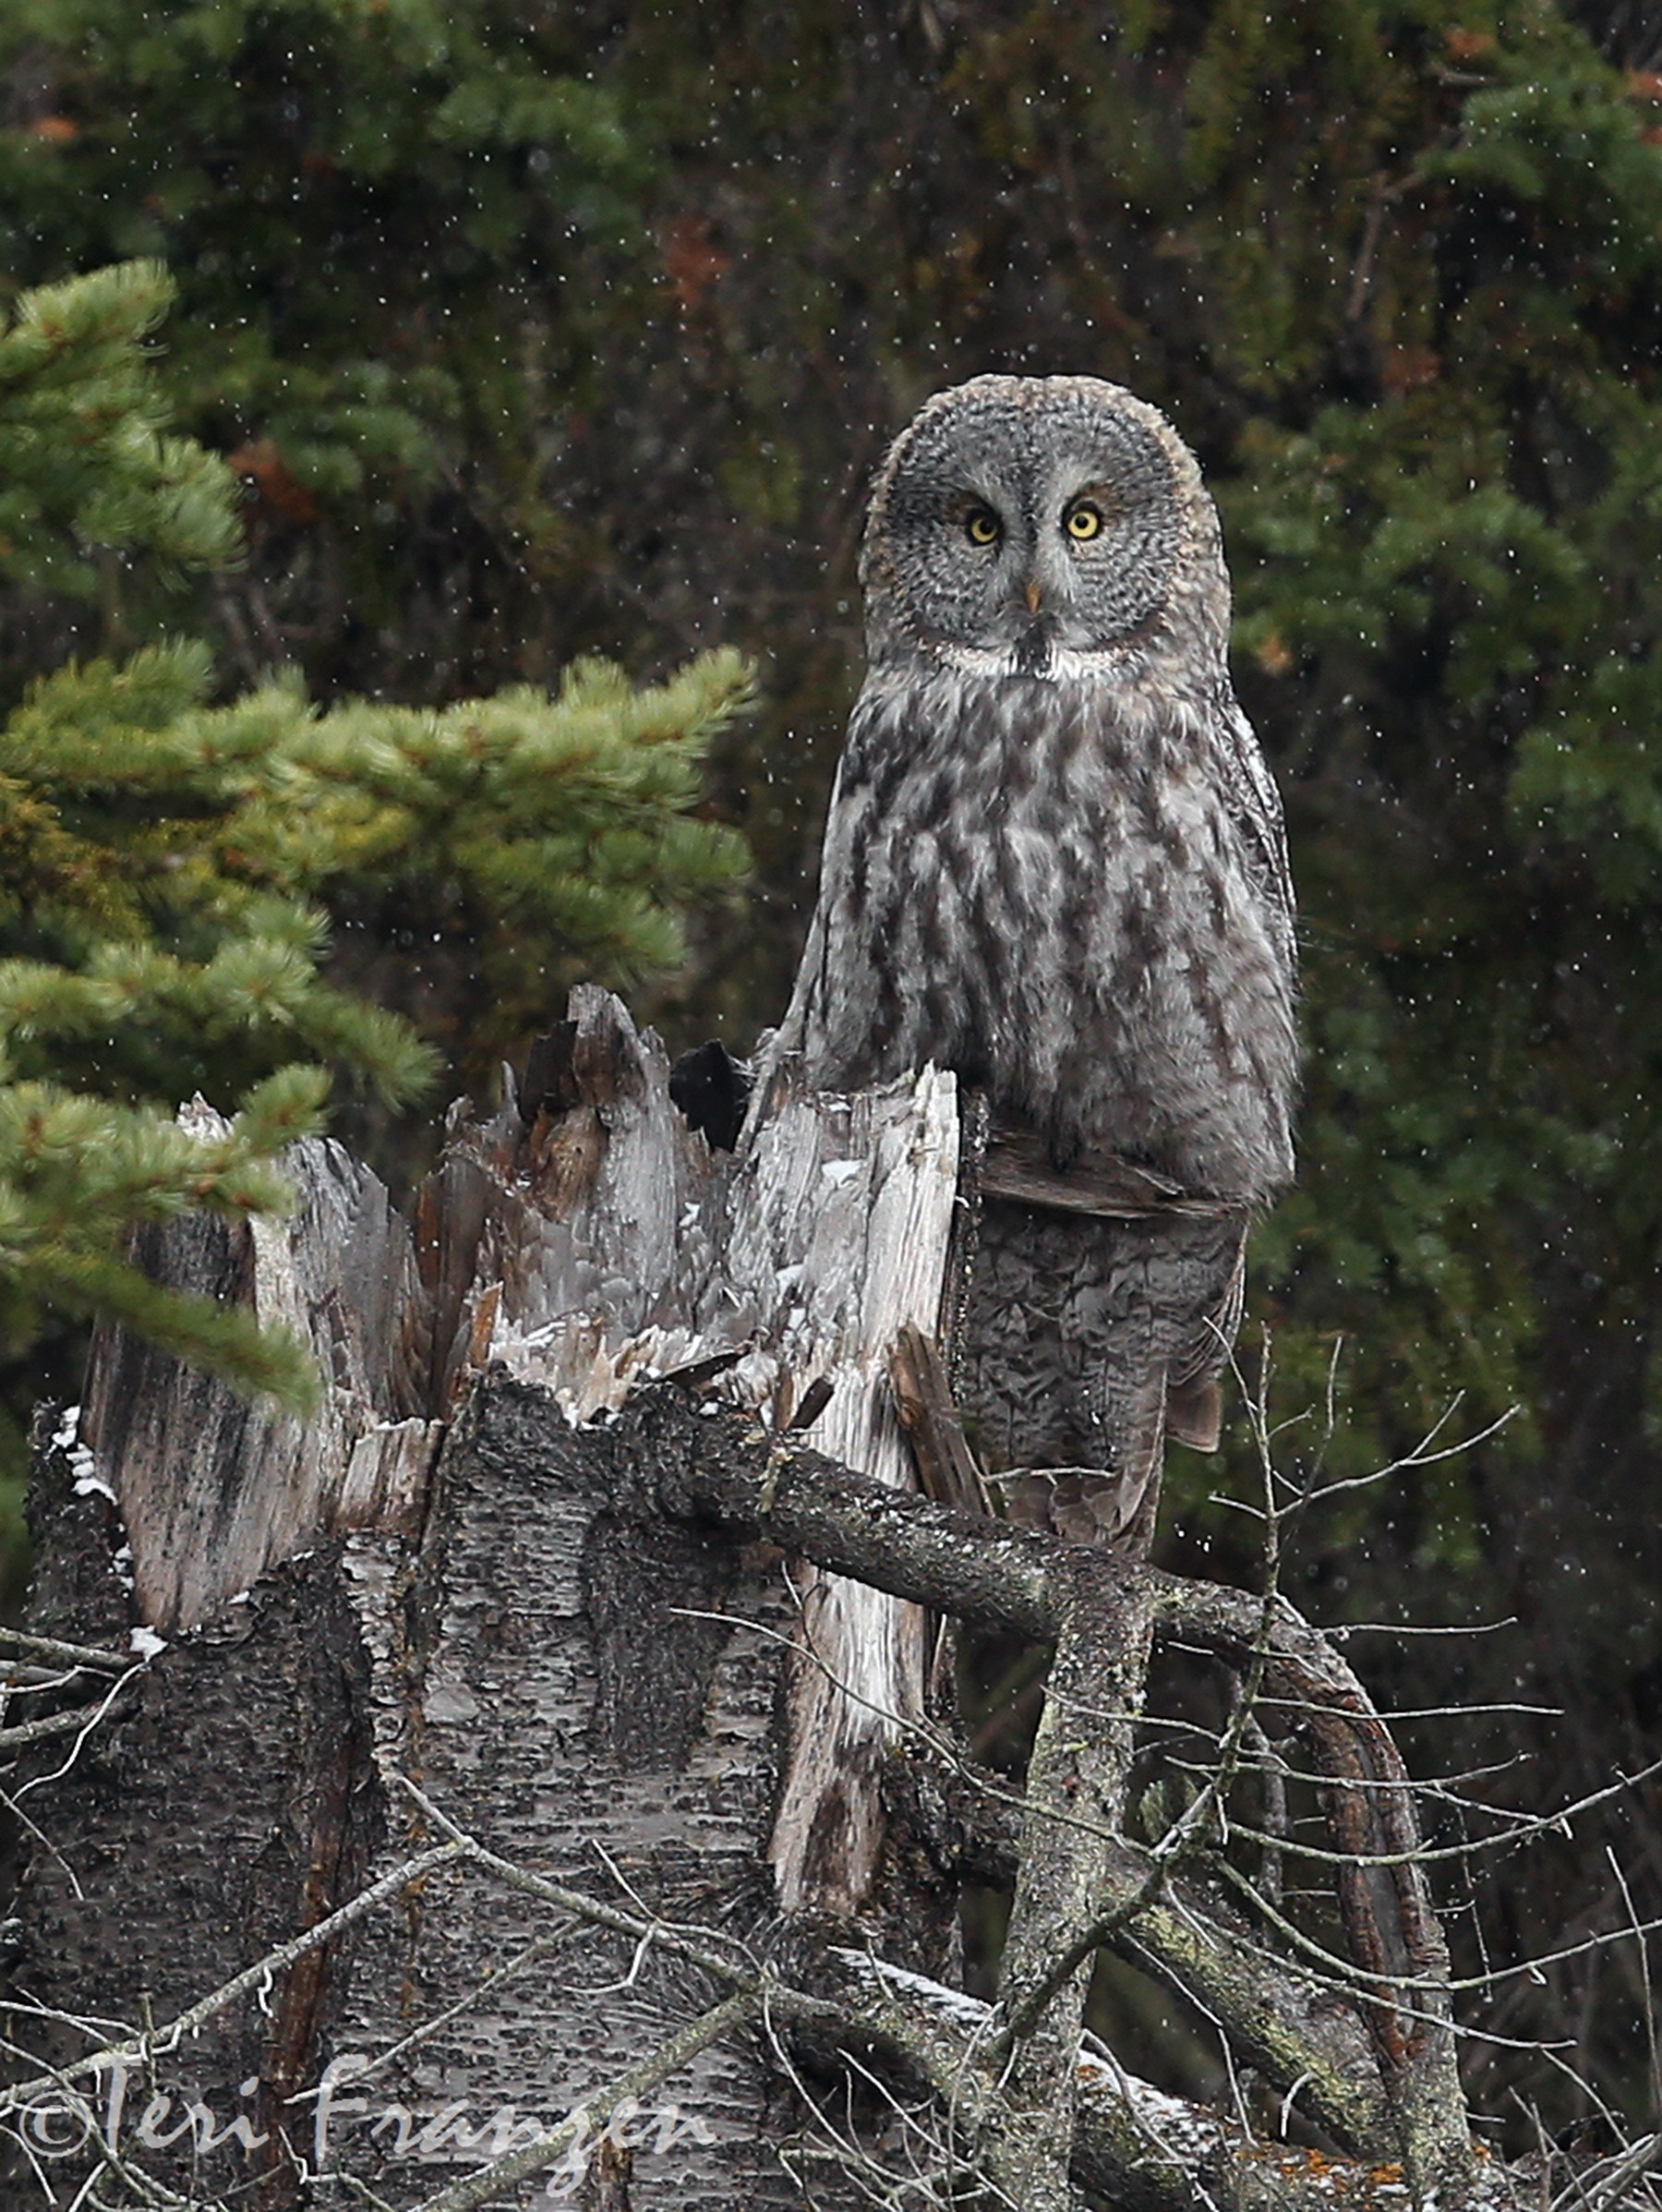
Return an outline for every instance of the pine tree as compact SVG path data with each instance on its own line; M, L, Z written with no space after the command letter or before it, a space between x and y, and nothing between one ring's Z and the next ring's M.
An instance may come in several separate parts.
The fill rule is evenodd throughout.
M599 649L639 670L706 629L769 655L766 703L714 759L716 802L747 828L769 924L710 933L674 1008L741 1039L778 1013L799 942L818 820L860 662L854 560L862 486L885 442L930 391L987 368L1114 377L1172 412L1218 493L1236 591L1236 681L1286 790L1303 918L1307 1071L1299 1182L1254 1247L1254 1299L1273 1325L1284 1410L1321 1405L1337 1339L1343 1418L1325 1461L1356 1475L1403 1457L1463 1391L1458 1424L1525 1409L1472 1454L1397 1466L1366 1549L1341 1511L1304 1537L1322 1603L1375 1621L1435 1587L1439 1617L1519 1613L1530 1639L1403 1658L1404 1704L1525 1695L1590 1719L1537 1745L1569 1799L1645 1760L1662 1674L1662 1537L1635 1503L1654 1484L1662 1419L1659 1142L1662 574L1662 41L1647 11L1602 0L1342 0L1272 8L1246 0L849 10L736 0L724 11L421 0L14 0L0 24L0 279L5 294L140 252L166 260L182 289L160 375L184 427L232 464L247 490L248 562L199 603L190 623L250 685L282 659L302 666L314 696L438 702L530 681ZM411 1012L476 1070L500 1045L475 1019L536 1002L551 955L535 929L476 929L470 901L413 868L403 880L331 878L337 969ZM79 629L60 594L5 592L0 697L76 650L122 656L152 634L156 565L102 561ZM1257 1484L1244 1422L1234 1466L1174 1463L1188 1526L1218 1552L1241 1519L1205 1502Z
M428 1087L439 1057L409 1022L328 980L329 901L397 891L420 928L458 936L461 914L482 989L510 965L503 947L531 938L613 974L649 972L681 957L678 902L735 878L744 856L733 834L690 819L708 737L747 697L748 673L734 655L711 655L661 686L638 692L601 663L572 669L555 696L525 687L430 713L350 701L318 715L290 680L214 705L209 648L187 639L60 668L30 683L0 729L0 1324L14 1358L36 1337L43 1314L107 1314L247 1385L304 1397L308 1372L295 1344L240 1313L152 1285L126 1256L130 1227L198 1207L236 1218L282 1207L281 1148L319 1125L334 1072L396 1106ZM168 436L146 341L173 296L165 272L146 263L113 267L25 296L0 345L0 568L9 580L87 592L110 554L192 569L223 565L237 549L234 477L198 443ZM174 1119L178 1101L199 1090L235 1113L229 1134L205 1139ZM510 1033L548 1010L526 989L498 1022Z

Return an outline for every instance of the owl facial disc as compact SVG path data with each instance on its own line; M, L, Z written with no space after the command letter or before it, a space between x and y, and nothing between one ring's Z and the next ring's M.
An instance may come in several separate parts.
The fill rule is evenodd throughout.
M953 661L1038 677L1054 673L1062 657L1091 656L1132 641L1160 616L1178 561L1189 549L1198 476L1187 452L1156 411L1115 387L1086 379L985 377L940 396L892 447L874 489L863 566L875 660L890 636Z

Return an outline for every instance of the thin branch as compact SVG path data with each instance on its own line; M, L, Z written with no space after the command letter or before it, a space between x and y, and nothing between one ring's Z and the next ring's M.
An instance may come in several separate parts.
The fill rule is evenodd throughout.
M132 1664L132 1654L47 1638L9 1626L0 1626L0 1649L11 1649L28 1652L42 1659L54 1660L69 1667L114 1674L125 1674Z
M96 1708L78 1707L69 1710L41 1716L30 1721L0 1728L0 1753L69 1735L78 1735L93 1725L108 1712L112 1701L124 1684L118 1682Z
M622 2106L638 2100L684 2067L706 2047L750 2023L759 2007L760 1996L754 1989L730 1994L570 2112L565 2121L547 2134L419 2201L411 2212L473 2212L521 2181L541 2174L590 2144Z
M14 1805L33 1791L58 1782L74 1769L88 1740L107 1716L117 1699L132 1679L146 1670L150 1661L142 1660L136 1663L129 1662L122 1674L114 1680L94 1708L81 1708L75 1717L78 1723L68 1754L59 1766L50 1771L36 1775L18 1786L11 1794ZM34 1727L34 1723L24 1723L25 1728Z
M440 1867L469 1856L466 1845L449 1842L399 1866L290 1941L276 1947L161 2027L143 2031L73 2062L59 2074L47 2073L0 2090L0 2118L64 2080L79 2080L118 2062L146 2064L178 2049L186 2038L238 1999L271 1984L279 1973L367 1914L381 1901Z

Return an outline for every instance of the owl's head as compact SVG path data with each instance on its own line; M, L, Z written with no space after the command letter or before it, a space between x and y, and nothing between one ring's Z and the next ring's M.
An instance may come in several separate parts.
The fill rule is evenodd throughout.
M1122 388L1092 378L983 376L934 396L890 448L875 479L861 563L873 664L917 655L985 673L1054 674L1090 665L1118 666L1165 646L1222 660L1230 600L1215 512L1191 453L1160 413Z

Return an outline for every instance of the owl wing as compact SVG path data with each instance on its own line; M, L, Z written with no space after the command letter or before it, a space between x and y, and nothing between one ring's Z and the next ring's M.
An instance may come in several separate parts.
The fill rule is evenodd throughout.
M1228 810L1256 863L1259 888L1290 974L1295 967L1295 901L1280 793L1248 719L1226 684L1214 702L1214 743L1220 786Z
M801 1052L822 1079L847 1089L875 1079L885 1033L873 939L880 924L881 888L873 883L873 844L883 829L883 809L899 762L894 755L892 719L873 710L869 691L856 704L833 786L823 840L818 895L789 1008L772 1041L772 1053Z

